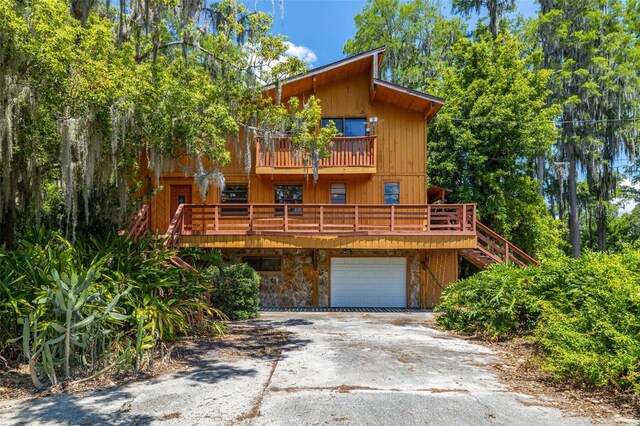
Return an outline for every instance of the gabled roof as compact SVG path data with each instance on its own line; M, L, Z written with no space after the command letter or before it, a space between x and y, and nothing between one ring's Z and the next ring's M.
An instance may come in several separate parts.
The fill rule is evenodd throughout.
M371 69L371 92L372 100L376 99L415 111L423 113L426 120L430 120L443 105L445 99L413 90L379 79L378 73L386 48L380 47L311 70L304 74L288 78L282 82L282 92L280 96L284 99L304 92L315 91L316 87L328 84ZM275 83L265 87L265 95L275 98Z

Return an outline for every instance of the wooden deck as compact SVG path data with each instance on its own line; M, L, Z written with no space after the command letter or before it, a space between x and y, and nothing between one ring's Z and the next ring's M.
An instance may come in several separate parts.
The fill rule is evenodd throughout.
M377 169L377 138L373 136L360 136L358 137L336 137L330 150L332 154L327 158L319 161L319 174L375 174ZM257 161L256 174L294 174L305 173L312 168L312 164L304 164L302 158L294 155L289 138L277 138L274 142L274 150L262 146L262 141L258 139L256 143Z
M460 249L476 247L476 225L475 204L409 205L351 205L305 204L185 204L179 207L167 232L167 247L192 246L227 248L251 247L274 248L329 248L392 249L409 248L413 249L442 248Z
M180 235L199 234L231 235L252 234L317 234L350 235L356 234L375 235L466 234L475 235L475 204L401 205L342 205L320 204L185 204L179 208L174 219L177 224L181 224Z

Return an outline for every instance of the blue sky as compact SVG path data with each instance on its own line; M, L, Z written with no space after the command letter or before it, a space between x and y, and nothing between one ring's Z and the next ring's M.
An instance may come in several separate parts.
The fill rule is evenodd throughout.
M291 53L299 56L311 66L319 66L336 61L344 57L342 50L346 41L355 35L356 30L353 17L363 9L366 4L365 0L284 0L284 17L280 14L278 0L275 0L275 21L272 32L286 35L291 43ZM517 13L526 16L534 16L538 8L534 0L519 0ZM244 2L250 8L256 8L273 14L274 9L270 0L248 0ZM444 14L450 14L451 6L449 1L442 1L442 9ZM471 16L470 21L475 22L478 16Z

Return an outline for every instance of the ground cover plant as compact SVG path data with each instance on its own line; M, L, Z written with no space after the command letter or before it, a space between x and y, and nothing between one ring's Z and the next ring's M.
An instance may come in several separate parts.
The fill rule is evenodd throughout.
M555 377L589 387L610 387L614 390L640 394L640 250L627 249L620 253L586 253L576 260L560 255L544 259L540 267L520 268L510 265L497 265L453 285L444 291L442 302L437 308L444 313L438 319L439 324L447 329L481 334L490 339L508 339L518 336L524 336L532 340L541 349L543 368Z
M140 371L149 365L154 351L180 336L201 333L222 333L224 315L209 305L206 298L208 289L200 274L174 267L169 261L176 253L157 247L149 236L136 242L115 236L72 243L59 233L38 228L30 230L21 236L15 250L0 249L0 354L4 363L27 360L34 385L38 388L55 385L61 380L93 378L111 369L132 369Z

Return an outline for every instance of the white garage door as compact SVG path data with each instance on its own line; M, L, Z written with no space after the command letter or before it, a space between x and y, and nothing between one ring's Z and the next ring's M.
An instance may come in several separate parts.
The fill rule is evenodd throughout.
M406 258L390 257L365 257L359 258L346 257L344 258L331 258L331 307L406 307Z

